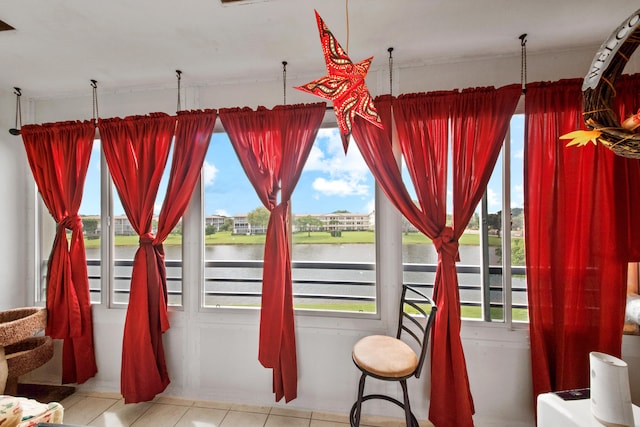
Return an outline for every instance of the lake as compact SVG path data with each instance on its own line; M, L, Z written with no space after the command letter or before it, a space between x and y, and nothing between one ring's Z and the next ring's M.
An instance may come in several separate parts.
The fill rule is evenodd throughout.
M295 293L312 294L352 295L375 296L375 271L362 269L357 270L315 269L293 269L293 276ZM293 246L292 261L301 261L375 263L375 244L297 244ZM258 268L204 268L205 292L226 292L230 293L247 292L259 293L261 289L261 280L262 270ZM206 245L205 250L205 260L223 261L244 260L262 260L264 247L260 245ZM408 264L437 264L437 254L432 244L402 245L403 263ZM481 302L480 275L476 273L459 273L459 280L461 301ZM460 258L458 265L479 266L481 246L472 245L459 246ZM124 291L128 290L131 266L114 266L115 284L115 288ZM404 283L434 283L434 273L426 272L405 272L403 276ZM117 246L114 251L116 260L133 260L137 246ZM168 281L169 290L181 291L181 268L168 268L167 277L178 279ZM165 260L182 260L181 246L165 246ZM512 285L514 289L526 289L525 277L512 277ZM526 304L526 292L516 291L513 295L513 302L519 304ZM209 300L212 305L224 304L230 300L237 300L237 297L218 297ZM492 302L500 303L503 299L501 290L495 290L490 293ZM87 259L99 259L99 249L87 249ZM491 265L496 265L500 259L495 253L495 247L490 247L490 255ZM89 276L100 277L100 266L90 267ZM501 287L501 276L491 275L491 285ZM126 302L128 295L124 292L114 297L120 302ZM333 284L329 282L345 282L360 283L360 285ZM312 284L320 279L329 283ZM256 298L248 298L246 301L256 302ZM477 289L463 289L466 285Z
M375 262L375 244L297 244L293 246L292 259L298 261L318 261ZM263 258L264 249L263 245L206 245L205 250L205 260L259 260ZM402 246L402 255L404 263L437 264L437 252L432 244L412 244ZM472 245L463 245L459 247L460 259L459 265L479 265L480 255L480 246ZM138 246L116 246L114 250L116 259L133 259ZM164 246L165 260L182 260L182 246ZM86 249L87 259L99 259L99 248ZM490 247L490 265L498 264L499 258L495 253L495 247Z

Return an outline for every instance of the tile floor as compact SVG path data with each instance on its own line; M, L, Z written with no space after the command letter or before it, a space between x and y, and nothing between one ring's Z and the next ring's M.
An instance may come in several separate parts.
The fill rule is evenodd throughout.
M254 406L212 401L199 401L159 397L152 402L125 405L120 395L105 393L89 393L77 392L60 402L64 408L64 422L67 424L100 427L229 427L349 427L348 415L344 414L323 413L264 406ZM361 426L390 427L399 427L405 425L404 421L399 419L376 417L367 417L362 420ZM421 422L420 426L432 426L427 422Z

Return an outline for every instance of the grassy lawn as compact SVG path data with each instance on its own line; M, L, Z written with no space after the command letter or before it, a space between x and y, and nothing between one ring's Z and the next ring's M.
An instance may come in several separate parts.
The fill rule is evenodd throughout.
M114 241L114 246L139 246L139 236L115 236ZM180 245L182 242L182 236L177 234L173 234L168 236L164 243L166 245ZM85 247L93 249L100 247L100 239L85 239Z
M356 312L375 313L375 303L327 303L325 304L293 304L296 309L349 312ZM482 307L461 306L461 317L468 319L482 319ZM515 321L528 322L528 315L526 309L513 309L512 318ZM499 321L503 319L503 309L495 307L491 309L491 315L492 319ZM252 307L256 307L254 304Z
M340 237L333 237L330 233L317 231L312 233L304 232L292 233L293 244L371 244L375 242L375 233L371 231L343 231ZM229 232L217 232L217 233L205 236L205 245L234 245L249 245L264 244L265 235L233 235ZM432 241L421 233L409 233L402 236L402 244L428 244ZM115 246L136 246L140 243L138 236L115 236L114 241ZM479 234L462 234L459 245L479 245ZM180 245L183 237L178 234L172 234L165 240L164 245ZM90 248L98 248L100 244L100 239L85 239L85 247ZM489 236L489 246L500 246L500 239L496 236Z
M358 312L375 313L375 304L371 303L357 303L355 304L341 303L336 304L295 304L295 308L300 309L305 309L329 311L337 311ZM477 307L461 306L461 317L468 319L482 319L482 307ZM527 310L523 309L513 309L512 316L513 321L517 321L528 322L528 317ZM503 320L503 310L500 308L491 308L491 318L497 321Z
M403 234L402 239L402 244L422 244L431 243L431 239L427 238L424 234L420 233L411 233L407 234ZM480 244L480 235L476 233L467 233L463 234L459 240L459 245L476 245L476 246ZM489 246L501 246L501 239L496 236L489 236Z

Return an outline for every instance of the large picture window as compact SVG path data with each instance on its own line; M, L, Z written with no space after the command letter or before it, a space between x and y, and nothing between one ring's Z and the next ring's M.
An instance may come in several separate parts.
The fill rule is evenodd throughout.
M340 313L377 313L376 246L375 182L355 144L351 144L345 156L337 128L322 128L319 132L292 199L291 223L294 305L297 310ZM461 260L457 265L459 277L463 318L498 322L527 320L525 275L522 183L524 120L522 115L515 115L511 122L511 129L493 173L483 202L478 207L460 241ZM264 242L268 215L247 178L226 134L218 131L213 135L202 171L202 215L189 215L190 221L201 221L202 236L197 236L195 244L203 244L201 306L206 309L227 308L260 308ZM100 140L95 140L80 213L84 223L85 241L92 303L107 303L111 306L127 306L134 252L138 245L138 239L128 222L101 155ZM437 256L430 241L403 218L401 231L402 237L403 282L428 288L433 285ZM164 243L170 306L183 306L182 220ZM47 215L41 215L40 228L41 265L39 295L44 299L47 256L56 226ZM167 186L168 167L158 192L158 200L162 200ZM511 307L510 315L505 315L504 307ZM501 212L511 212L506 219Z

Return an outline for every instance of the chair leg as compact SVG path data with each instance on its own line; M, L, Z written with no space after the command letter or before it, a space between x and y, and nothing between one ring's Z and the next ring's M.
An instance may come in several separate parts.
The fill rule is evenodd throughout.
M363 399L365 382L366 378L366 374L364 372L361 376L359 383L357 402L354 405L355 412L352 415L350 421L352 427L359 427L361 418L361 410Z
M408 393L406 380L401 380L400 382L403 392L404 405L406 424L407 427L413 427L414 425L412 420L413 416L410 406ZM418 427L417 425L414 427Z

